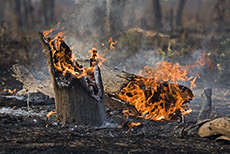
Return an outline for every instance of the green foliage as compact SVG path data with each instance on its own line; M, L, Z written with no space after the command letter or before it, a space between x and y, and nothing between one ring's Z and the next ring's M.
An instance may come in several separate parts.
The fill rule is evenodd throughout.
M141 38L140 40L141 35L138 33L128 33L121 35L119 39L119 43L121 47L127 48L131 51L134 52L138 51L141 47Z
M227 77L230 73L230 68L229 70L230 64L230 39L228 38L224 40L225 41L220 42L221 47L220 49L216 49L216 51L209 52L208 57L209 55L209 57L216 65L216 66L220 72L221 74L221 78L223 78Z
M176 43L173 47L169 42L167 49L164 51L161 50L163 49L158 49L158 56L162 57L163 60L167 60L174 61L174 62L178 61L183 58L187 53L188 55L190 50L191 52L191 50L190 46L184 43Z

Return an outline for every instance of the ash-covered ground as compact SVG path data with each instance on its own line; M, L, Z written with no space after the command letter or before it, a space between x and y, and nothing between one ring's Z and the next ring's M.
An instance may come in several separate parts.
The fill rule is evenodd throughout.
M113 110L107 109L107 122L101 127L96 127L72 125L68 124L64 125L58 122L54 114L47 118L46 116L49 111L54 110L54 101L41 94L35 94L30 96L30 110L28 113L27 108L26 97L20 97L6 96L6 92L1 92L0 125L1 129L0 138L0 153L64 153L230 153L230 149L229 142L223 141L215 141L214 138L202 138L196 135L192 136L186 136L180 137L179 132L183 126L195 123L201 106L201 100L200 95L203 89L194 89L195 98L191 101L190 106L194 111L185 117L185 123L181 123L180 121L171 121L157 122L130 117L130 122L140 122L142 125L134 127L129 131L127 126L123 126L123 128L118 128L126 119L122 117L121 110ZM213 93L212 99L213 103L212 117L224 117L229 116L230 102L229 103L230 94L229 89L218 87L212 89Z

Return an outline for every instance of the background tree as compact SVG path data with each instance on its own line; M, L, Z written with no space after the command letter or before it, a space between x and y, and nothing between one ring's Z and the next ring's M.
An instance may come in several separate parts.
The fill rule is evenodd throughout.
M21 5L21 1L19 0L10 0L10 5L12 13L12 26L15 28L21 28L22 24L22 20Z
M41 11L40 9L41 15L41 19L44 26L46 26L54 22L54 11L55 5L54 0L42 0L41 3Z
M125 6L127 0L112 0L111 4L110 21L110 29L113 34L116 35L122 32L123 30L123 20L122 22L124 12Z
M212 12L214 20L217 24L218 25L217 29L218 29L222 26L220 25L223 25L225 16L225 0L217 0L215 4L214 8Z
M186 2L186 0L179 0L179 2L176 15L176 26L178 27L182 27L183 26L182 23L182 16L183 10L185 6Z
M153 4L154 16L154 26L157 30L158 29L162 26L162 15L161 6L159 0L153 0Z

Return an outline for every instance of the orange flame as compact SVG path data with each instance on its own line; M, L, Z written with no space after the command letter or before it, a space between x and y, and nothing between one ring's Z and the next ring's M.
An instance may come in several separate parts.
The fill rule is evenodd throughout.
M52 114L57 113L52 110L46 115L47 118L51 116Z
M115 49L114 45L117 44L117 41L113 41L113 38L111 36L108 40L108 43L110 43L109 48L110 50L114 50Z
M203 66L206 65L208 66L210 72L211 71L215 71L215 66L212 61L208 58L207 59L207 55L205 51L200 58L199 56L198 58L194 63L194 64L190 66L190 69L193 69L198 68L198 69Z
M200 68L205 65L209 66L210 71L214 70L214 65L211 60L206 57L206 53L205 53L195 61L193 65L182 66L177 63L174 65L170 62L163 61L156 64L155 68L149 66L145 66L143 70L140 71L140 76L135 77L132 81L127 84L117 96L124 101L135 107L140 114L138 117L157 121L162 120L169 120L173 117L178 114L183 115L191 113L192 109L187 107L186 102L187 102L194 97L190 89L179 85L177 81L190 82L190 88L196 88L195 80L200 77L198 73L194 76L188 77L188 70L192 70L196 68ZM135 116L134 114L126 110L124 115L130 115Z
M65 37L63 32L58 32L54 37L54 39L48 38L47 39L49 44L51 48L53 61L53 65L55 69L55 72L59 72L60 75L61 73L60 79L68 78L68 80L73 78L77 78L79 79L83 77L87 77L88 80L89 78L89 86L95 86L96 84L93 73L95 64L99 66L106 60L101 56L100 52L97 52L95 48L90 49L91 55L92 66L91 66L87 68L83 68L75 61L75 57L72 53L73 46L72 49L67 46L64 41L62 37ZM50 33L54 30L48 30L50 31L45 31L46 36L50 35ZM60 28L63 29L65 28Z
M104 54L101 54L101 52L96 50L96 48L93 48L91 49L87 52L91 53L91 59L95 60L98 66L100 67L106 60L104 57Z
M12 94L16 92L16 89L12 90L10 89L9 88L8 93Z
M194 97L190 89L178 85L177 81L188 81L192 80L195 81L195 78L191 77L187 77L187 73L186 69L178 64L173 65L171 62L167 62L158 62L154 68L148 66L139 72L141 76L133 78L135 79L126 85L128 86L123 88L121 93L117 94L118 97L124 101L129 103L129 104L134 106L140 114L138 117L146 119L155 120L157 121L162 120L169 120L173 117L178 113L182 115L189 113L187 107L184 102L186 102ZM129 115L133 115L130 111Z
M43 33L44 37L47 37L45 38L50 37L51 33L58 30L64 31L65 27L66 26L64 26L60 28L59 29L60 25L59 27L60 23L59 21L57 25L54 26L56 27L46 30L44 30ZM63 37L64 35L64 33L62 32L58 32L58 34L56 34L55 40L57 36L58 37L59 35L59 37ZM65 39L64 37L63 39Z

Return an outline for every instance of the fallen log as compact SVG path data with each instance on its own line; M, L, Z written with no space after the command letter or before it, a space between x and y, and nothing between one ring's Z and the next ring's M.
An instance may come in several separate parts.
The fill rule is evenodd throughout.
M55 104L57 115L58 120L63 123L73 123L83 125L91 125L98 126L102 125L106 118L105 116L104 95L104 90L101 78L100 68L95 64L91 73L91 77L96 81L92 83L88 77L84 76L78 78L73 77L70 73L66 72L64 76L62 71L60 71L54 66L61 57L61 68L66 63L74 67L72 61L70 60L72 57L72 53L68 46L64 42L64 41L59 38L58 46L55 49L51 47L48 41L51 41L45 38L41 32L39 33L40 39L42 46L44 55L45 55L48 68L50 75L53 88L54 92ZM61 52L64 52L64 56L58 57ZM75 69L78 69L77 66L80 66L77 64ZM53 51L51 50L55 50L55 54ZM81 73L79 69L79 74Z
M225 138L230 138L230 119L228 118L218 118L216 119L215 119L211 121L207 122L200 127L198 133L200 137L207 137L217 135L227 136L222 138L224 139Z

